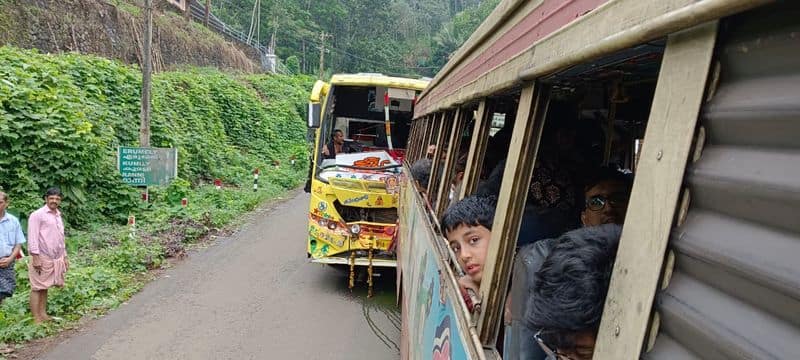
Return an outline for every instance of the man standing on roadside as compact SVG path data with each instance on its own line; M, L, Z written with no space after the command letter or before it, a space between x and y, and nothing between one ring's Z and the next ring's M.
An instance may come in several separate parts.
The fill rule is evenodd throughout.
M14 216L6 212L9 200L8 195L4 192L0 191L0 305L4 299L12 296L16 286L16 276L14 268L15 259L20 253L22 244L26 242L18 219Z
M65 247L64 225L59 208L62 197L60 189L55 187L48 189L44 197L46 205L31 214L28 223L29 250L31 258L29 265L29 277L31 285L30 304L35 323L51 320L46 312L47 304L47 292L50 287L56 286L60 287L64 285L64 277L69 265Z

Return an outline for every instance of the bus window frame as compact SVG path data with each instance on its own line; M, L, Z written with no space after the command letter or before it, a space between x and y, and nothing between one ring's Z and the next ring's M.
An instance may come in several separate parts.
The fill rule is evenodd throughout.
M436 198L436 206L435 213L438 217L442 216L449 203L448 197L450 192L450 186L455 175L453 172L459 156L458 152L461 147L462 136L466 121L465 111L460 107L456 109L448 144L447 155L443 168L443 172L442 183Z
M661 275L667 246L674 221L686 167L708 81L716 41L718 20L714 20L668 36L649 118L626 217L604 307L594 353L594 359L613 359L637 357L641 354L648 331L658 282Z
M412 121L417 122L416 126L411 125L414 132L411 138L412 142L412 146L410 147L406 157L409 166L418 160L419 158L421 139L423 137L427 127L427 117L423 117Z
M448 131L452 126L454 116L451 115L452 111L444 111L441 115L441 120L436 137L436 148L433 155L431 172L428 184L427 192L430 198L435 199L437 195L441 179L442 164L440 160ZM434 206L438 207L438 203Z
M514 253L523 211L527 197L527 193L537 156L550 98L550 85L535 82L524 87L521 92L506 164L492 228L492 234L480 288L485 311L480 314L478 320L478 330L483 346L490 348L495 347L503 317L507 286L510 280Z
M333 115L333 99L336 88L335 85L330 84L326 89L326 92L322 101L322 109L319 126L315 128L316 138L315 137L314 161L311 165L313 169L312 178L327 184L329 182L319 176L322 170L321 165L324 160L322 149L328 143L329 139L332 134L334 129L326 129L325 124Z
M418 138L419 126L415 126L415 122L421 121L414 119L411 123L411 130L409 134L409 138L406 153L406 158L411 163L417 150L417 142Z
M489 133L491 126L491 119L487 118L493 113L491 100L485 98L480 101L477 112L476 120L473 128L463 185L457 199L459 200L474 193L477 189L479 182L489 138Z

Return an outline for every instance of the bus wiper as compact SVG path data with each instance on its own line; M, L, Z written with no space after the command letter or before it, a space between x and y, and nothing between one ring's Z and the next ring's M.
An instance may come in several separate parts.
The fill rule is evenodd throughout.
M327 169L339 167L351 169L364 170L386 170L401 167L402 165L400 164L390 165L379 167L361 167L350 165L343 165L335 164L333 165L329 165L322 167L321 166L321 170L325 170Z

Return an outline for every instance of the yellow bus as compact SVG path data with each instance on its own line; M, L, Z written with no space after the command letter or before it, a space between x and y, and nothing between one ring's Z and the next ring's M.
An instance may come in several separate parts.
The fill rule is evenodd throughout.
M396 267L396 258L390 246L396 233L398 196L399 191L398 178L401 174L414 106L417 97L427 84L426 80L394 77L377 74L337 74L328 82L318 81L312 89L309 105L309 128L313 129L315 138L311 168L309 218L307 253L313 263L354 266Z
M412 178L401 179L398 277L402 311L401 359L542 359L541 353L552 359L800 359L800 162L800 3L793 1L729 0L605 0L537 1L503 0L418 97L405 169L424 157L430 143L438 144L427 189L418 188ZM602 166L633 178L622 227L615 259L599 308L602 315L591 330L588 353L569 354L543 340L531 319L529 279L543 276L541 269L531 272L526 266L527 242L543 241L531 234L529 210L542 211L546 206L530 201L541 198L544 170L568 169L574 182L573 227L581 226L577 212L597 211L581 184L590 184L584 170ZM467 297L474 306L468 307L457 279L464 273L443 235L439 220L453 202L486 189L498 197L482 277L477 293ZM451 198L457 157L466 156L467 162L458 194ZM551 225L539 211L533 233ZM537 348L539 358L523 353ZM461 144L470 144L462 155Z

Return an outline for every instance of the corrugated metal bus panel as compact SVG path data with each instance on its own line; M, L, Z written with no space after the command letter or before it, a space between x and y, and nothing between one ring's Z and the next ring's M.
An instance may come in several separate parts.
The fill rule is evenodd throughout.
M692 190L693 202L696 206L714 210L728 215L785 229L800 232L800 224L797 212L800 207L800 151L787 149L772 149L749 146L711 146L704 150L701 161L691 168L688 177Z
M678 238L673 240L673 245L678 254L679 270L705 282L710 283L731 295L760 307L800 327L800 272L794 263L800 253L800 238L791 234L777 231L733 218L706 211L696 210L689 217ZM758 243L758 251L753 251L753 245Z
M681 273L676 273L673 277L673 283L658 299L659 312L662 317L661 328L688 349L706 359L800 359L800 329L752 305L736 299L706 283Z
M653 350L643 358L647 360L689 360L702 359L687 349L682 346L682 345L666 335L661 335L659 338L659 342L654 346Z
M771 77L744 79L736 83L728 84L714 95L715 103L706 110L705 116L706 124L711 134L710 141L740 146L746 145L778 147L800 147L800 122L796 121L800 116L800 110L797 106L800 102L800 74L785 74ZM800 36L798 36L798 42L794 47L796 52L800 47ZM773 56L789 56L777 54Z
M721 70L719 85L703 112L702 125L706 127L708 139L699 161L689 167L686 180L691 196L691 206L685 222L672 233L671 246L676 255L675 269L668 287L658 297L656 308L660 315L661 325L654 349L644 357L648 359L672 359L697 357L707 359L800 359L800 216L800 50L800 2L783 2L725 20L717 54Z

